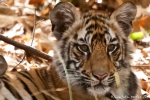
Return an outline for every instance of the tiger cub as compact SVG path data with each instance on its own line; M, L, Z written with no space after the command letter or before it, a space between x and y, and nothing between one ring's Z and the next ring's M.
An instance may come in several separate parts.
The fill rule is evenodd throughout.
M52 30L57 40L54 48L55 52L54 59L52 66L47 68L42 68L32 69L28 71L16 72L6 72L1 78L0 96L0 100L141 100L141 96L140 87L137 79L131 69L130 62L131 58L130 55L132 52L132 46L128 39L129 34L132 30L132 22L136 14L136 9L135 5L130 2L126 2L113 12L111 16L107 16L106 14L102 14L97 12L88 12L82 15L81 16L76 9L72 4L65 2L59 2L53 9L50 13L50 18L52 25Z

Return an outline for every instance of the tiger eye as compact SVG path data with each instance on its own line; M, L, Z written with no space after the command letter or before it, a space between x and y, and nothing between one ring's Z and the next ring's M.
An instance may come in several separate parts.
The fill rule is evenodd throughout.
M115 45L111 44L110 45L109 44L107 48L109 51L113 51L115 49Z
M82 52L87 52L89 49L87 45L79 45L80 50L84 51Z

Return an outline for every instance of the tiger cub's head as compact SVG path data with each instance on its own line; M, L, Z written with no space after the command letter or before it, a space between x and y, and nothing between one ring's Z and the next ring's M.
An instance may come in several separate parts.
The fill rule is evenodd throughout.
M130 45L128 42L127 38L130 33L132 29L132 22L136 14L136 7L132 3L128 2L120 6L117 10L113 12L111 16L108 16L104 14L93 12L88 12L82 15L81 15L71 3L61 2L56 5L50 14L50 18L52 25L52 30L57 40L55 53L55 57L54 61L56 65L56 69L59 75L62 80L66 81L66 75L63 66L65 66L67 70L71 84L72 86L76 86L81 87L86 91L92 91L92 88L99 93L103 92L104 93L108 92L116 83L114 77L115 70L119 72L120 79L127 77L130 71L129 61L130 57Z

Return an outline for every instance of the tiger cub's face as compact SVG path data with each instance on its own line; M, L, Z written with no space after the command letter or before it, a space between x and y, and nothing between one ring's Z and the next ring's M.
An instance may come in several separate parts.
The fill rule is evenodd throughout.
M68 75L72 86L77 86L82 87L86 91L91 92L93 88L96 91L100 94L108 92L112 86L115 86L116 82L115 83L114 73L117 71L121 77L127 74L130 69L129 66L129 45L127 39L127 37L131 31L132 25L131 25L136 13L136 7L131 3L126 3L121 6L110 16L105 15L100 13L94 13L90 12L80 15L76 10L74 6L69 3L64 3L64 2L56 5L54 9L50 12L50 18L53 26L52 29L53 32L58 41L57 42L57 48L55 54L55 59L56 69L61 79L66 79L66 75L64 70L63 65L67 68Z

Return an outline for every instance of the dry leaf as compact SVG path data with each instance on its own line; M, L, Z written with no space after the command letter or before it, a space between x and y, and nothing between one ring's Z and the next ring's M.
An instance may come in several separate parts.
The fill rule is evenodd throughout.
M147 84L146 80L142 79L140 79L140 83L143 90L147 90L148 85Z

